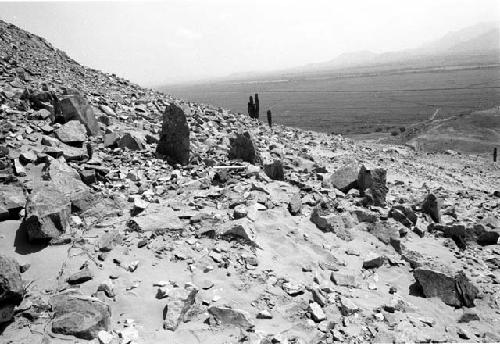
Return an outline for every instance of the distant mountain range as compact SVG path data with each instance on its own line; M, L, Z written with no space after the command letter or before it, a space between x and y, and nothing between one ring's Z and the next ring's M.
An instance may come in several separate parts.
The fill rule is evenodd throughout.
M351 67L365 65L370 65L395 62L403 62L406 60L411 60L442 56L486 55L494 57L498 57L497 62L500 62L500 23L488 22L490 23L482 23L456 31L450 32L444 36L434 41L425 44L417 48L394 52L376 53L368 51L350 52L342 54L331 60L324 62L311 64L291 69L298 71L313 71L333 69L344 67Z

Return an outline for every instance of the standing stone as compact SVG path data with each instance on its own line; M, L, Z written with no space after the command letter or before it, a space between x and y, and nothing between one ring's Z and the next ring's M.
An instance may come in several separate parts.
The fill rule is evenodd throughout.
M56 295L51 299L51 303L54 313L54 317L52 323L52 331L59 334L72 335L78 338L90 340L94 339L100 330L108 330L111 316L111 309L107 304L98 299L81 295Z
M55 129L55 134L59 140L67 144L81 146L87 139L87 130L85 126L81 122L77 120L72 120L62 125L59 129Z
M175 288L169 293L167 306L166 304L163 314L164 326L163 324L164 329L168 330L175 331L179 325L181 321L183 321L185 315L194 303L198 290L193 288L191 289L187 289Z
M20 273L20 268L17 262L13 259L4 255L0 254L0 323L9 321L12 319L14 307L20 304L23 298L23 284Z
M160 134L160 140L158 144L156 152L164 156L173 163L178 163L182 165L186 165L189 163L190 151L190 142L189 138L190 134L189 127L187 121L187 116L191 116L190 109L184 109L175 104L171 104L167 106L163 115L163 121L162 130Z
M254 164L260 160L258 153L253 141L249 132L245 132L242 134L238 133L235 138L230 138L230 144L229 159L240 159L249 163Z
M38 240L48 241L59 238L60 235L64 233L69 229L70 225L71 204L69 198L63 193L52 183L44 183L33 190L28 198L26 206L26 216L23 222L23 226L25 226L30 241L40 241Z
M86 99L81 96L82 95L73 95L67 96L58 102L57 106L58 112L62 117L62 118L65 123L74 120L80 121L86 128L89 135L94 136L99 135L100 131L99 125L94 113L93 109Z
M439 223L440 221L440 202L438 198L434 195L432 194L428 194L430 195L427 195L422 205L422 211L430 216L431 218L434 222Z

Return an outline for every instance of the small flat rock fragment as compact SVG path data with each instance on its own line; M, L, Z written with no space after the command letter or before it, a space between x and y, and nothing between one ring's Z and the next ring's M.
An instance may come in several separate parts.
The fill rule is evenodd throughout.
M323 311L321 307L318 303L314 302L313 302L309 304L309 308L308 309L311 315L312 319L316 322L320 322L326 319L325 313Z
M378 268L379 267L383 265L387 258L383 255L377 254L373 252L371 252L364 258L363 263L363 268L368 269Z
M72 284L72 285L76 284L80 284L90 280L93 278L93 274L88 267L85 267L85 268L69 276L66 280L68 284Z
M260 310L256 316L257 319L272 319L273 317L271 313L267 310Z

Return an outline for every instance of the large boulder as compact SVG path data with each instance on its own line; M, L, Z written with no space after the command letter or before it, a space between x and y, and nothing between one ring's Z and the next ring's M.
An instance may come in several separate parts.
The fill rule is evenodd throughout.
M9 218L17 218L20 210L23 209L26 203L26 198L22 187L12 184L0 184L0 221Z
M474 299L477 298L479 291L468 279L462 272L455 275L429 268L416 268L413 273L414 277L420 286L425 297L438 297L445 303L451 306L460 307L464 306L469 307L474 306Z
M26 229L29 241L48 241L59 238L61 234L65 233L70 227L71 203L69 197L60 191L60 189L50 182L44 182L37 186L28 197L26 208L26 213L23 225Z
M252 138L249 132L245 132L236 134L236 137L230 138L230 144L229 159L240 159L249 163L254 164L260 161L259 155Z
M386 179L387 171L381 168L377 168L372 170L368 170L363 164L360 169L358 176L357 185L361 195L364 196L364 204L369 205L381 206L385 205L386 196L388 191L386 183Z
M12 319L14 307L20 304L23 298L23 284L20 273L20 268L17 262L13 259L2 254L0 254L0 323L9 321Z
M255 226L253 222L246 218L243 218L230 222L229 222L224 225L219 229L218 234L223 237L236 237L242 239L248 243L253 246L258 246Z
M87 132L86 128L80 121L76 120L72 120L62 125L60 128L55 130L55 134L58 139L63 142L67 144L73 145L80 146L87 140Z
M191 115L189 108L182 108L174 103L167 106L163 115L163 121L162 130L160 134L160 140L157 146L156 152L161 155L166 157L170 162L185 165L189 164L190 152L190 132L187 120L187 117Z
M47 176L52 182L55 187L56 187L70 199L73 210L78 212L88 210L91 206L94 199L89 187L82 181L78 172L68 165L67 165L63 159L56 159L47 164L44 170Z
M90 340L94 339L100 330L108 330L110 321L111 311L110 306L98 299L81 295L67 295L63 294L52 297L51 304L54 315L52 322L52 332L60 334L71 335L83 339Z
M88 134L92 136L96 136L100 134L100 130L98 122L95 116L94 111L92 107L85 98L80 95L75 94L62 98L57 104L57 113L61 116L64 123L74 120L81 122L86 128Z

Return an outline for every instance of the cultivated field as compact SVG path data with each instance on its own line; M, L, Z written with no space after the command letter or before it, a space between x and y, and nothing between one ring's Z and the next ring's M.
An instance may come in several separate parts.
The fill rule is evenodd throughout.
M169 93L187 100L214 104L246 114L248 96L258 91L261 104L261 116L271 107L274 120L282 124L319 131L340 133L351 135L380 131L386 132L429 118L439 108L436 119L487 108L500 104L500 67L489 68L463 69L444 71L383 72L365 73L360 75L324 74L316 74L312 76L284 78L280 80L223 82L188 86L170 86L163 89Z

